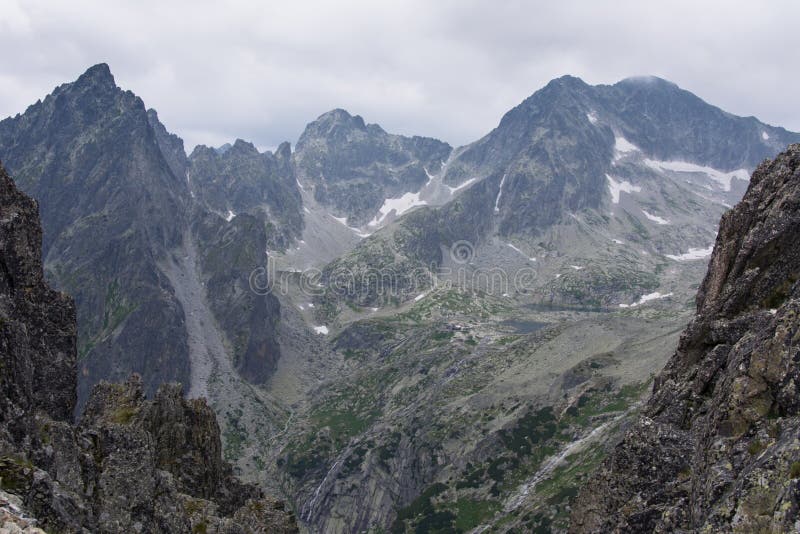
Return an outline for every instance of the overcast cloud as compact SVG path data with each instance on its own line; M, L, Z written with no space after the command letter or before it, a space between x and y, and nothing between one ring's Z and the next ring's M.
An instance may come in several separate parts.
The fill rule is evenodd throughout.
M732 2L568 1L546 2L445 0L293 2L232 1L225 3L199 0L183 1L0 0L0 117L16 114L63 82L72 81L93 63L108 62L119 86L132 90L158 111L167 128L184 138L188 149L199 143L219 145L241 136L261 147L273 147L285 139L294 143L306 124L328 109L342 107L392 132L433 136L459 146L481 137L497 124L502 114L553 78L571 73L590 83L611 83L632 75L650 74L664 77L728 111L742 115L754 115L769 123L800 131L799 85L800 1Z

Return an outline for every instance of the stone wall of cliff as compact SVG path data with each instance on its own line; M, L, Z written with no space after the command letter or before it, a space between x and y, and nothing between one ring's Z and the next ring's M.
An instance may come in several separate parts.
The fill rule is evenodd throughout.
M266 496L254 485L244 484L233 476L231 466L222 460L219 425L204 399L184 400L180 384L163 384L151 401L144 396L141 378L135 375L124 384L101 383L94 387L78 425L71 423L76 403L77 374L76 325L75 308L71 298L50 289L44 282L41 257L42 233L36 203L19 191L5 171L0 167L0 392L0 489L6 497L3 512L17 524L34 525L53 532L201 532L272 533L297 532L295 517L282 503Z
M757 167L743 201L724 215L707 275L698 292L696 317L683 333L677 351L655 381L653 395L640 417L581 494L572 512L572 532L788 532L800 529L800 342L800 171L800 145L792 145L783 153Z

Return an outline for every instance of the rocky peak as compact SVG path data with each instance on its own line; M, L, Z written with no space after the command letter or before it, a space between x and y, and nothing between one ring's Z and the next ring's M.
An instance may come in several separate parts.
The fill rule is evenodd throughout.
M800 256L796 244L800 238L800 145L791 145L784 153L756 168L745 198L723 217L707 275L697 295L698 314L681 337L678 349L656 380L652 396L639 419L584 490L573 511L573 532L622 531L648 532L689 531L785 532L796 528L800 517L800 448L796 439L800 429L800 405L797 330L800 325Z
M251 156L260 154L259 152L253 143L245 141L241 139L237 138L232 145L228 151L228 155L249 155Z
M337 109L323 115L307 126L297 143L293 158L300 181L312 185L315 200L331 208L334 213L347 216L350 226L362 226L373 219L386 199L399 197L408 192L418 192L429 179L429 173L438 172L452 150L448 144L430 138L401 136L388 133L376 124L366 124L360 116L354 116L343 110Z
M307 138L312 138L322 136L334 136L338 134L345 134L353 130L360 130L365 131L367 127L362 117L357 115L353 116L344 109L335 109L321 115L314 121L308 124L298 142L298 146L301 146Z
M96 86L101 87L111 87L116 88L115 80L107 63L100 63L89 68L76 80L75 85L77 87Z

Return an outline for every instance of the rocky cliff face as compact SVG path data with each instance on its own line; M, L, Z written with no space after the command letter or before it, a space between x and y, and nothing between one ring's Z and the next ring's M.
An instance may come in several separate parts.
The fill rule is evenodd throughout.
M102 379L121 380L134 370L142 375L148 391L152 393L162 381L189 381L189 357L186 336L182 335L183 311L170 284L155 264L165 251L182 243L182 221L189 197L185 180L175 175L159 147L158 139L168 140L161 129L157 132L140 98L117 87L107 65L96 65L72 83L62 85L42 101L30 106L25 113L0 122L0 156L18 181L21 189L36 199L42 207L44 263L51 283L74 296L78 313L80 365L79 399L84 402L93 384ZM179 160L170 158L177 169Z
M42 238L41 227L38 222L38 207L34 201L20 192L5 172L0 167L0 322L3 358L0 379L0 412L5 422L18 421L21 415L38 410L48 413L54 420L69 421L76 402L74 384L76 373L75 343L76 339L75 310L71 298L52 290L44 284L40 250ZM2 429L14 433L14 425ZM19 429L23 434L27 430L24 425Z
M299 237L303 227L301 200L291 162L291 151L288 143L281 144L274 154L270 152L260 153L252 144L238 139L233 145L222 151L203 146L196 147L189 158L188 180L193 194L199 203L211 211L229 219L240 213L249 213L269 222L268 240L271 249L285 249L291 242Z
M4 520L8 501L16 525L37 525L54 532L297 532L293 516L278 502L264 496L257 487L239 482L221 456L220 431L214 415L204 400L185 400L179 384L162 385L152 400L145 400L141 379L136 375L124 384L101 383L93 390L78 426L69 423L76 403L77 361L75 313L71 298L51 290L44 282L41 260L41 230L36 203L21 193L0 167L0 387L0 489L17 497L3 500Z
M639 419L580 496L572 515L572 532L664 532L687 531L718 532L789 532L800 526L800 415L797 335L800 306L800 255L796 246L800 237L800 145L791 145L787 151L757 167L743 201L723 217L709 269L697 295L697 315L682 335L677 351L655 382L653 395Z

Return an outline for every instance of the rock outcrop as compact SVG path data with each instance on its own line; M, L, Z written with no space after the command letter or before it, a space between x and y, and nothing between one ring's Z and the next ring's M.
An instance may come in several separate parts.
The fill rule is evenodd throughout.
M233 476L231 466L222 460L220 430L214 415L204 399L184 400L180 384L162 384L152 400L145 399L141 377L135 375L123 384L100 383L93 389L78 425L70 423L76 403L77 363L75 309L70 297L52 290L43 281L41 254L42 235L36 202L23 195L0 167L0 371L0 514L0 527L35 532L34 526L56 532L298 532L294 517L281 502L265 496L258 487L242 483Z
M578 499L572 515L571 532L788 532L800 529L800 345L800 282L800 145L791 145L787 151L757 167L744 199L723 217L709 269L697 295L697 315L682 335L677 351L655 381L653 395L638 421L631 428Z

